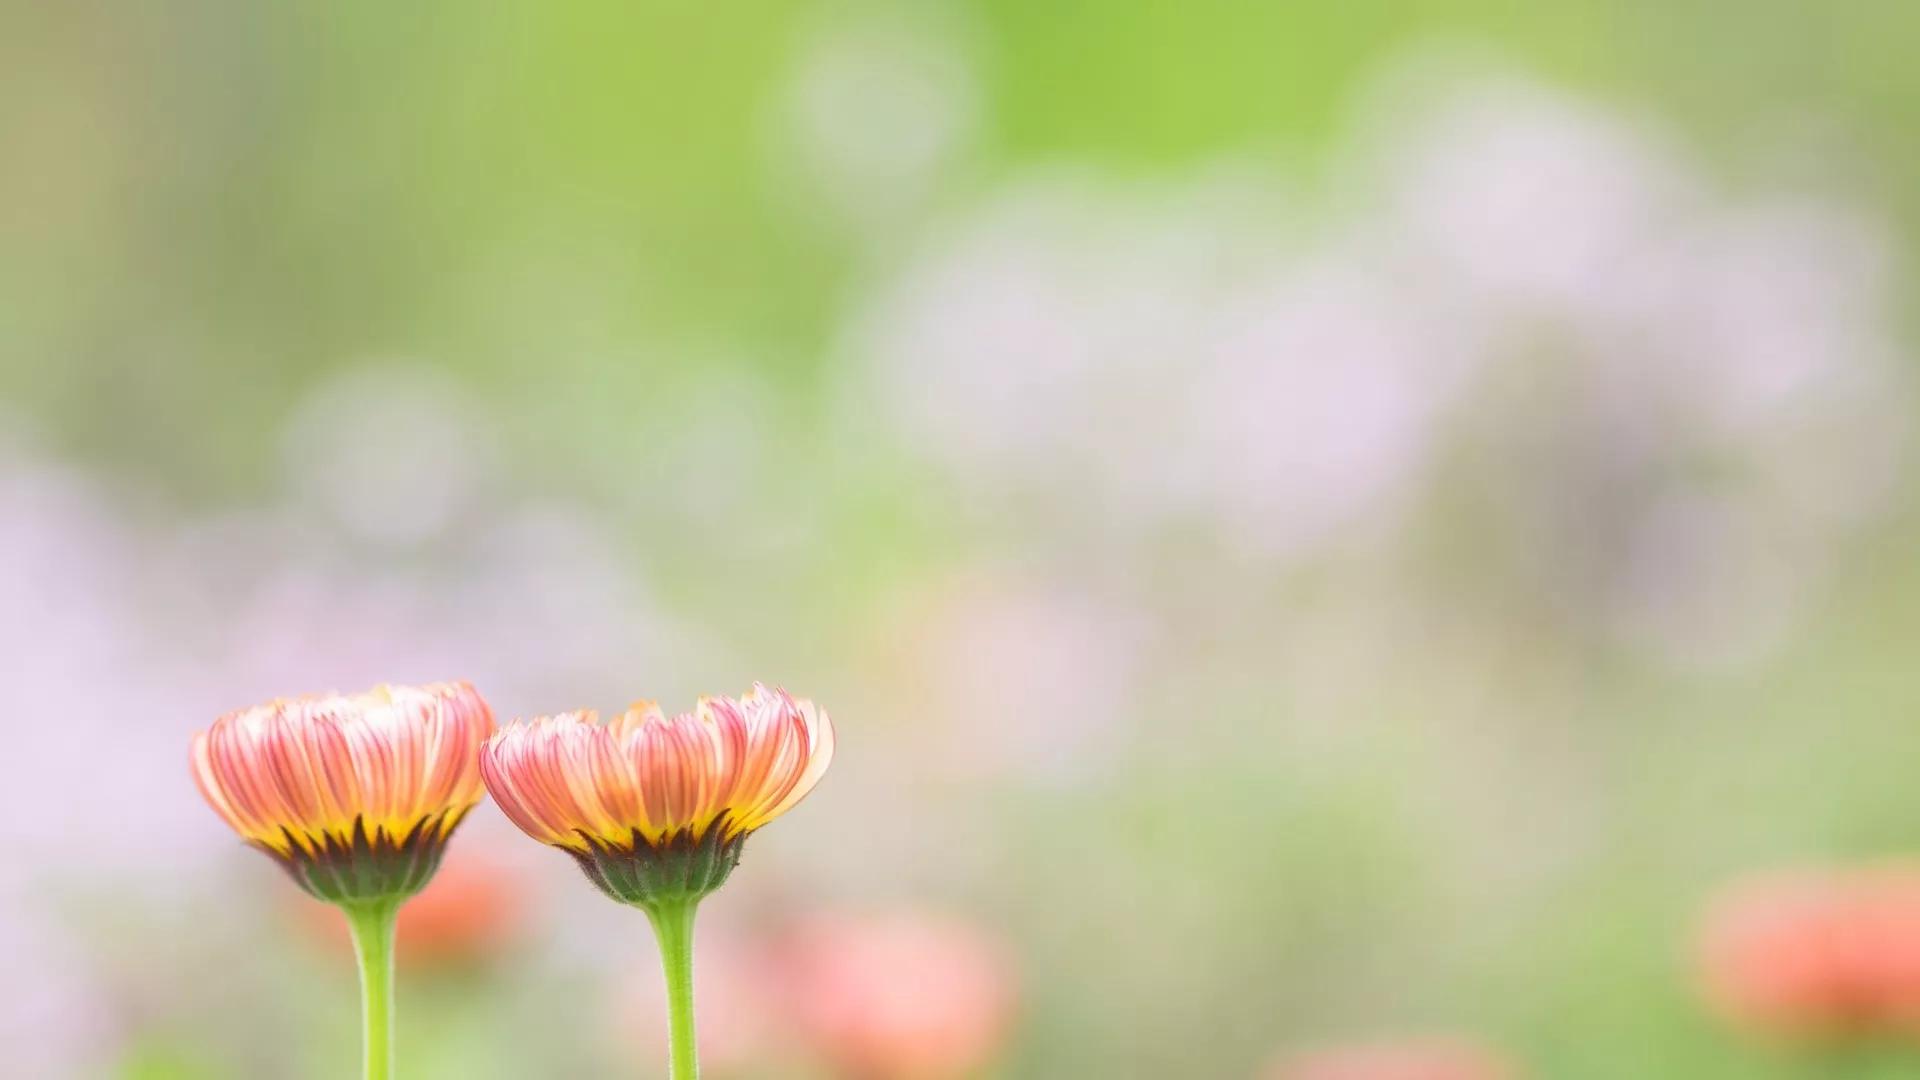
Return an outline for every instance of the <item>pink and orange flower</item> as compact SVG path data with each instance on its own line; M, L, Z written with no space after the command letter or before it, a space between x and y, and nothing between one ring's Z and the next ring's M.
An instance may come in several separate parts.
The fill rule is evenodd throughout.
M434 874L451 832L484 795L478 764L478 751L495 726L490 708L470 685L462 682L411 686L381 686L365 693L281 699L224 715L192 741L192 771L198 787L212 808L248 843L273 857L303 889L320 899L341 903L403 898L419 891Z
M529 836L573 855L596 886L620 901L651 908L656 902L696 899L719 887L737 863L745 837L793 808L813 789L832 761L835 735L828 715L807 700L758 684L739 698L705 697L693 712L668 718L653 702L642 702L603 725L592 711L563 713L507 726L492 737L481 751L480 769L488 789L507 816Z

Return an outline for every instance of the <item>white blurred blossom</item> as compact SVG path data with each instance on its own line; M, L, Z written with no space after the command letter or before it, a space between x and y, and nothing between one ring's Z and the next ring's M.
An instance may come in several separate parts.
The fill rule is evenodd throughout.
M369 364L329 379L300 404L285 430L283 454L289 490L328 516L349 535L363 541L396 545L423 543L445 532L471 504L488 470L491 451L484 414L465 387L449 375L432 367Z
M895 431L979 495L1064 504L1106 542L1126 540L1101 527L1110 521L1150 528L1195 519L1225 525L1235 541L1273 555L1290 552L1386 502L1422 463L1442 393L1458 376L1461 352L1422 320L1419 296L1363 258L1302 259L1284 237L1276 209L1249 221L1244 190L1215 181L1186 192L1123 189L1085 177L1050 177L1017 188L981 209L879 294L857 321L849 343Z
M1444 264L1446 274L1425 280L1445 292L1462 292L1484 309L1479 317L1511 317L1513 308L1526 304L1584 305L1617 278L1636 274L1640 245L1670 222L1698 182L1664 144L1633 119L1513 77L1476 75L1401 80L1391 72L1382 79L1391 89L1371 105L1392 119L1375 124L1363 115L1355 142L1363 163L1359 187L1379 204L1363 208L1368 216L1377 215L1402 257Z
M9 973L8 989L0 995L0 1069L10 1076L37 1077L91 1075L108 1066L106 1046L110 1045L112 1022L86 976L86 957L68 940L45 932L36 921L46 913L0 894L0 967Z
M871 415L997 521L1106 552L1197 533L1278 567L1315 554L1362 526L1399 526L1440 478L1486 491L1520 547L1509 572L1544 575L1578 618L1685 662L1762 654L1856 528L1889 503L1910 425L1882 226L1862 209L1817 193L1726 194L1665 135L1633 119L1509 76L1452 76L1443 81L1391 79L1357 127L1328 226L1287 228L1317 209L1271 172L1205 170L1155 186L1058 171L1016 180L926 239L916 257L858 306L847 333L852 407ZM1481 449L1469 475L1432 467L1463 440Z
M967 45L970 37L958 12L935 5L887 8L843 15L819 28L805 41L784 94L777 125L778 155L833 212L858 224L877 225L921 206L970 148L977 130L980 92Z
M41 882L50 859L83 851L87 860L136 869L170 865L200 845L186 825L193 797L177 769L156 769L156 759L184 768L169 709L190 683L165 644L166 634L142 623L141 599L151 568L143 563L138 533L121 497L77 471L26 457L0 461L0 655L7 657L8 678L0 681L0 710L16 760L35 763L0 788L0 812L11 825L0 832L8 857L0 859L0 887ZM85 791L90 821L139 823L137 828L95 828L77 850L73 822L44 809L70 802L74 791Z
M1491 467L1483 480L1522 527L1535 565L1567 582L1553 587L1615 632L1679 662L1710 664L1758 658L1785 638L1805 597L1819 586L1853 529L1889 505L1911 424L1902 345L1889 296L1896 271L1881 239L1886 228L1863 209L1812 192L1723 195L1660 134L1509 78L1428 92L1426 110L1404 123L1402 148L1383 157L1391 227L1410 237L1404 260L1438 288L1458 290L1463 309L1485 326L1487 378L1509 392L1461 402Z
M74 470L48 464L21 448L0 459L0 635L8 677L0 681L0 714L14 768L0 793L0 897L0 966L10 973L0 999L0 1070L12 1075L79 1075L98 1052L99 1037L112 1018L101 1014L88 980L83 948L70 938L50 897L85 865L95 873L133 876L168 894L179 891L180 877L209 849L188 822L203 811L186 778L183 746L170 726L169 708L180 698L181 685L135 616L142 577L136 537L111 491Z

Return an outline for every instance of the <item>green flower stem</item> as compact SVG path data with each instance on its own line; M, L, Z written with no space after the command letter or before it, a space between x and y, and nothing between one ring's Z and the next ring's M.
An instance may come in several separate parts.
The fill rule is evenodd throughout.
M391 1080L393 1056L392 1050L393 1002L392 996L394 927L401 900L391 899L342 906L349 921L359 963L363 1010L364 1080Z
M666 981L670 1028L671 1080L699 1080L693 996L693 926L698 899L676 899L654 903L646 908L658 939Z

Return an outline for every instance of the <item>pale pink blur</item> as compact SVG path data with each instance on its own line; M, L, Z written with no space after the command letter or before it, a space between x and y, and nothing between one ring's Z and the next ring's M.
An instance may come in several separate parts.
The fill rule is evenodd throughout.
M1806 871L1757 880L1731 890L1710 909L1701 935L1700 956L1705 993L1719 1010L1738 1023L1764 1033L1788 1037L1827 1037L1854 1034L1920 1035L1920 865L1889 865L1832 871Z
M763 942L709 916L696 929L695 1013L698 1019L697 1038L703 1073L715 1076L765 1076L777 1062L788 1059L791 1040L777 988L767 977L774 966ZM653 965L637 965L632 972L632 981L614 1018L619 1039L651 1063L667 1061L668 1014L663 977Z
M1148 619L1120 600L994 568L976 568L931 580L920 590L906 591L872 635L874 685L883 696L872 712L912 717L913 759L936 774L951 777L1004 777L1011 774L1054 783L1097 775L1127 742L1125 734L1139 695L1135 673L1153 632Z
M1263 1080L1516 1080L1520 1074L1514 1066L1494 1052L1468 1042L1448 1039L1335 1047L1286 1056L1276 1061L1263 1075Z
M842 916L815 918L794 931L784 949L790 981L788 996L804 1038L815 1053L841 1075L866 1080L939 1080L972 1075L991 1063L1002 1050L1015 1017L1018 996L1013 964L1000 942L978 927L945 917L912 911L862 917Z

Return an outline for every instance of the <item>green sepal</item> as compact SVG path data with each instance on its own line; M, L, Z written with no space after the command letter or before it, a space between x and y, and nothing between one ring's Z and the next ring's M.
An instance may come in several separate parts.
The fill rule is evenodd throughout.
M665 907L695 902L721 887L739 863L747 833L725 838L724 821L716 821L698 838L686 829L659 843L650 843L635 829L627 846L612 845L582 833L588 851L567 850L595 886L614 900L655 912Z
M383 832L369 837L362 818L356 817L351 839L345 843L329 836L316 851L302 846L290 832L285 835L291 853L284 853L262 845L256 845L273 857L301 889L317 899L339 905L357 906L380 901L407 899L422 890L437 870L446 847L445 815L436 815L416 823L405 836L396 839Z

